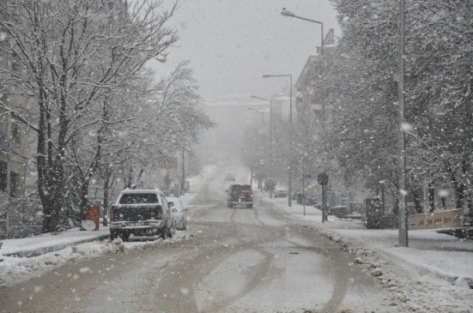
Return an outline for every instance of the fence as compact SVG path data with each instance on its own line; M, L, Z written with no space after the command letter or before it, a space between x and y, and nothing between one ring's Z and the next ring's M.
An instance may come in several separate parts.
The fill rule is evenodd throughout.
M461 209L457 209L455 210L451 210L441 211L430 213L426 213L411 215L409 215L408 220L409 225L408 228L410 230L425 229L450 228L460 228L464 226L464 211Z

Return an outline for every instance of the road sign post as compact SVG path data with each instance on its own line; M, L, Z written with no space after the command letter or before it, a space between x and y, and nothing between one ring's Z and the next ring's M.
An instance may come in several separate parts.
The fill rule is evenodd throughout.
M326 173L322 173L318 175L318 182L322 187L322 222L328 221L327 220L327 200L326 187L328 183L328 176Z
M327 200L326 185L322 185L322 222L328 221L327 220L327 214L328 216L327 207Z
M302 194L303 210L304 216L306 215L305 200L305 179L303 174L302 181Z

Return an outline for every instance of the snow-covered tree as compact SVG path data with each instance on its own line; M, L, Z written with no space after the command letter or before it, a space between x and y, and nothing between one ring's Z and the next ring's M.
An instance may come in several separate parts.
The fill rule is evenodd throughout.
M334 109L329 113L331 117L325 128L327 133L318 140L331 155L336 155L340 166L348 177L362 177L370 189L377 189L380 182L391 190L392 198L397 199L397 163L396 153L399 130L397 115L397 91L399 32L399 3L380 0L333 0L343 32L336 54L318 60L313 67L312 80L314 91L322 103ZM406 1L406 77L407 87L406 98L408 187L415 199L418 188L428 188L432 200L435 188L451 188L455 191L456 207L464 207L466 196L471 207L471 194L472 110L471 96L472 4L464 1L439 1ZM431 200L431 210L435 204ZM415 203L418 211L420 203Z
M8 45L2 48L4 55L11 55L12 70L2 70L3 83L14 87L11 97L19 96L28 98L28 105L15 112L19 120L37 134L37 152L35 157L38 171L38 190L44 209L43 231L55 231L58 222L59 214L63 201L63 186L67 151L86 123L98 123L103 119L102 115L94 115L96 106L104 102L107 96L127 86L150 59L164 60L167 48L178 39L175 31L166 25L174 10L167 11L159 10L162 1L142 1L129 8L122 1L106 1L86 0L78 2L71 0L49 1L32 1L1 3L1 11L10 18L0 20L0 25L7 37ZM14 111L6 102L2 102L2 107L9 111ZM93 167L85 175L93 175Z

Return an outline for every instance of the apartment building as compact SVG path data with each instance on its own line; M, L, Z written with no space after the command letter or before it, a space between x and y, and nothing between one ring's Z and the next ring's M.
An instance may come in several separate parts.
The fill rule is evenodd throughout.
M321 116L323 109L329 109L321 104L317 96L317 87L311 84L311 72L313 65L321 56L321 51L318 47L318 54L309 56L295 84L296 90L296 108L298 112L306 112L309 110L318 116ZM335 50L336 46L334 33L334 29L330 29L324 39L324 47L323 54L325 57L333 54Z

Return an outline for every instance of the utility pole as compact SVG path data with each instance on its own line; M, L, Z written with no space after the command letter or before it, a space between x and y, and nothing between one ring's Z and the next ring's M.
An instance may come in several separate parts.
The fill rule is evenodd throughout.
M399 92L398 96L399 132L398 163L399 181L398 180L399 196L399 246L404 247L408 247L408 216L407 218L408 213L406 207L406 187L405 183L406 169L405 146L405 133L403 129L404 124L405 90L404 91L405 85L405 0L400 0L400 40L399 63Z

